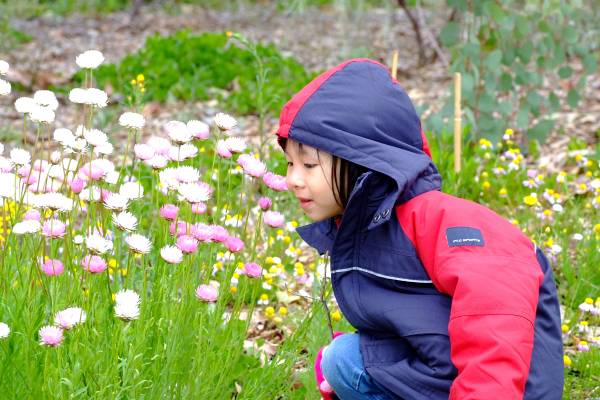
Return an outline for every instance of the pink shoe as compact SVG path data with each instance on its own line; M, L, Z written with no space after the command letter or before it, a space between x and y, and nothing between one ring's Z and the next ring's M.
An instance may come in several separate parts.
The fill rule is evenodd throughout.
M322 396L322 400L334 400L338 399L338 398L330 385L325 378L322 372L321 365L322 358L323 352L328 346L323 346L319 351L316 357L315 363L314 365L316 381L317 381L317 387ZM339 336L345 334L342 332L334 332L334 339Z

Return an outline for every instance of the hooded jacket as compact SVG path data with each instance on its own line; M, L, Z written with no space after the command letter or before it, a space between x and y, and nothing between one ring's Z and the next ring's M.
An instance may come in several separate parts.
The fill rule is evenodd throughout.
M563 357L558 300L551 269L545 256L520 230L484 206L442 193L440 176L432 160L419 119L409 98L385 66L369 59L353 59L336 66L317 77L292 98L282 110L278 135L314 147L368 168L357 180L339 224L333 218L298 228L300 236L322 254L328 252L331 258L332 287L341 311L360 334L360 348L366 370L379 383L400 399L561 399L563 383Z

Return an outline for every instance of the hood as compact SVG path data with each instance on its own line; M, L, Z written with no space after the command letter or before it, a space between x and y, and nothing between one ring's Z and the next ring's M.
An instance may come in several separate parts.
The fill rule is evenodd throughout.
M376 213L379 217L372 220L368 228L371 229L388 221L395 204L405 202L424 192L440 189L441 178L432 160L419 118L410 99L397 81L393 79L387 67L375 61L367 59L351 59L319 75L292 98L284 107L280 116L280 124L277 135L314 147L363 166L390 178L392 182Z

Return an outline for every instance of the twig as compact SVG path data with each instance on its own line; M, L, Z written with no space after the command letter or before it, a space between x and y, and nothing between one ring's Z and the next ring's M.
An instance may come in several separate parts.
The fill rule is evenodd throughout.
M424 34L428 36L429 41L430 41L434 51L434 57L430 60L431 62L435 61L435 54L438 57L444 66L445 69L448 69L449 65L448 61L443 51L440 46L439 40L435 37L427 27L427 25L424 20L422 10L420 6L417 6L417 13L419 20L420 25L423 26ZM455 14L450 15L450 19L454 19L453 18Z

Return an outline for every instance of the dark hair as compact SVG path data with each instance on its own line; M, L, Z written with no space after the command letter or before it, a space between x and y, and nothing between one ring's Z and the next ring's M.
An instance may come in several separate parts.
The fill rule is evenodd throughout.
M347 207L349 198L359 176L368 171L370 169L354 163L342 158L332 155L332 164L331 181L333 184L333 192L336 203L344 209ZM287 144L287 138L279 137L277 138L278 143L285 152ZM302 143L298 142L299 149L302 149L303 145ZM319 149L317 149L317 156L319 156ZM338 174L340 178L338 181Z

